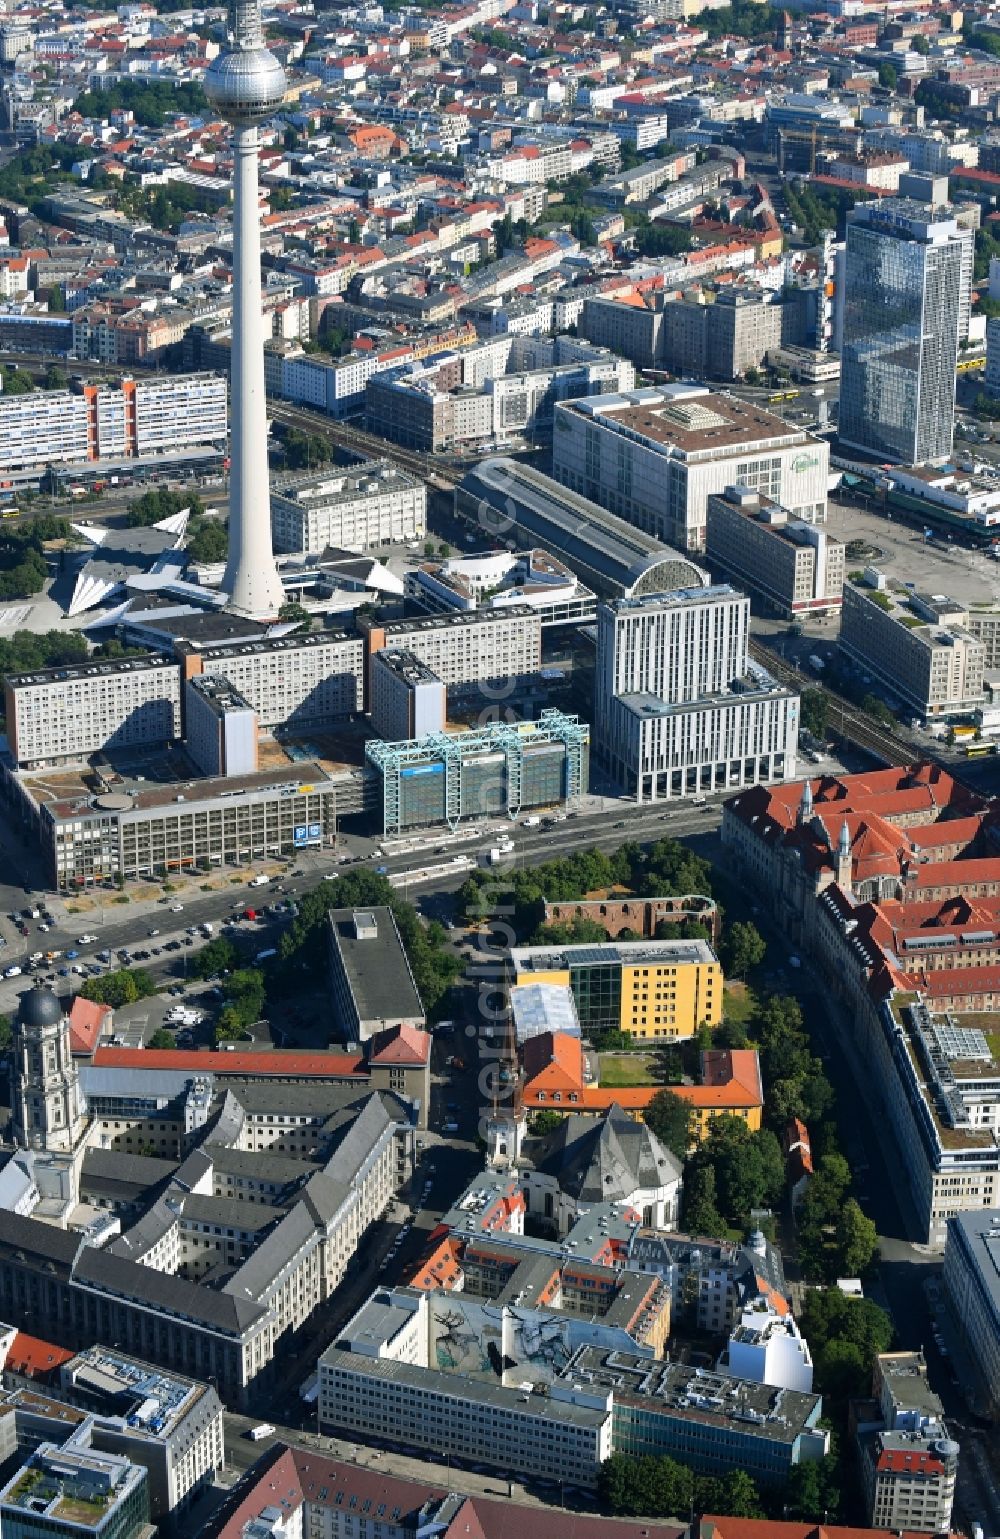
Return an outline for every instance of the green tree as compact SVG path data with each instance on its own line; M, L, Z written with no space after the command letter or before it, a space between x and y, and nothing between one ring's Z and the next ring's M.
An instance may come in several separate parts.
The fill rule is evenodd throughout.
M279 611L279 618L282 622L309 625L311 618L307 609L299 602L291 600L283 603Z
M828 1455L822 1459L793 1465L789 1472L784 1494L789 1517L819 1524L835 1521L839 1513L841 1498L839 1462L834 1455Z
M683 1191L684 1205L684 1228L689 1234L711 1238L722 1238L726 1233L727 1225L717 1206L715 1171L710 1165L691 1163L686 1171Z
M239 1010L233 1005L228 1005L221 1011L214 1029L214 1038L216 1045L228 1041L234 1041L243 1038L246 1032L246 1028L241 1018Z
M0 1052L6 1051L12 1046L13 1038L13 1032L10 1017L0 1013Z
M266 993L263 973L254 967L233 970L224 981L223 988L229 1007L235 1012L242 1026L247 1028L263 1016Z
M171 82L156 82L123 80L108 88L87 91L77 98L75 108L82 116L103 120L120 107L133 112L138 123L144 127L159 128L173 115L206 112L208 104L199 82L176 85Z
M765 1516L757 1487L752 1477L745 1470L733 1469L716 1481L716 1500L711 1509L714 1513L741 1518L760 1519Z
M529 1130L534 1136L544 1136L558 1130L564 1119L562 1114L553 1110L546 1110L537 1111L530 1119Z
M195 977L206 979L217 973L233 969L238 959L238 952L233 943L226 936L219 936L212 939L192 957L190 965L192 973Z
M145 1045L150 1049L174 1049L175 1043L172 1034L167 1030L161 1027L154 1031Z
M598 921L582 916L575 916L572 920L554 922L540 926L535 933L533 944L546 945L600 944L608 941L608 932Z
M898 80L897 71L893 64L888 61L883 61L879 67L878 74L879 84L884 88L890 91L895 91Z
M189 524L186 546L188 554L193 561L200 564L211 564L224 561L228 553L228 530L226 521L216 518L192 519Z
M692 1110L690 1104L668 1088L656 1094L645 1109L643 1116L646 1124L660 1141L682 1160L686 1158L690 1146L692 1133Z
M151 526L188 508L193 519L204 514L204 505L198 495L163 489L153 489L130 503L127 510L126 521L130 527Z
M7 396L17 396L33 392L35 388L34 378L25 370L20 369L15 365L7 365L3 380L3 394Z
M689 1468L669 1458L661 1456L632 1456L614 1453L602 1466L599 1481L601 1495L607 1507L617 1515L660 1517L689 1513L694 1494L694 1474Z
M891 1348L893 1337L892 1323L887 1313L872 1301L848 1296L835 1287L807 1289L799 1314L800 1329L810 1344L817 1370L817 1388L834 1398L847 1394L868 1393L875 1357Z
M768 1128L753 1132L741 1118L726 1115L712 1119L708 1132L692 1159L693 1166L709 1166L714 1171L718 1208L730 1225L745 1227L749 1226L751 1210L775 1205L779 1201L784 1185L784 1160L776 1136Z
M331 457L330 446L325 438L315 433L307 433L295 428L290 428L283 434L282 441L286 463L290 469L309 469L319 467L328 463Z
M840 1276L855 1277L864 1272L870 1265L877 1252L878 1246L876 1225L864 1213L854 1198L848 1198L844 1204L837 1223L836 1238Z
M69 382L69 377L65 370L54 364L49 364L46 370L43 381L43 389L48 390L64 390L68 388Z
M757 928L750 921L736 921L725 930L720 948L720 955L726 975L743 979L755 967L763 962L767 948L766 943Z
M822 739L826 736L829 700L825 691L815 688L806 688L802 693L800 700L800 724L817 739Z
M912 47L915 52L923 56L929 55L930 49L930 44L928 38L922 34L917 34L912 37L911 42Z
M146 970L125 968L86 981L78 991L82 997L117 1008L150 996L157 992L155 984Z

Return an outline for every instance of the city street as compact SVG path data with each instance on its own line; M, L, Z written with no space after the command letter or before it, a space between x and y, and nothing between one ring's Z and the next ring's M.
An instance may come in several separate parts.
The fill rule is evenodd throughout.
M425 848L374 855L372 840L346 838L341 849L358 851L354 865L341 864L343 853L296 858L289 871L265 887L251 888L252 873L247 871L247 885L231 884L219 892L203 893L195 883L190 894L180 888L170 896L169 903L183 902L183 915L174 915L167 904L158 900L117 906L110 892L103 906L79 915L65 914L65 905L53 899L54 929L40 934L37 922L28 921L29 937L22 937L9 921L9 913L27 906L23 886L0 884L0 932L8 943L0 951L0 962L5 968L36 951L78 949L89 959L102 949L146 949L152 944L162 945L174 930L211 922L217 927L239 905L260 909L280 896L296 897L314 887L323 874L338 875L357 869L359 862L392 875L419 872L443 859L433 853L449 838L444 831L428 831ZM714 830L721 821L721 795L696 808L690 801L639 808L629 802L619 803L624 828L616 828L605 805L590 807L546 830L510 825L515 864L535 865L585 847L614 851L629 837L644 841L670 835L676 837ZM205 943L205 936L194 936L194 946L138 964L165 981L177 982L184 974L184 956ZM454 890L465 881L469 868L457 868L433 881L399 885L401 894L415 902L427 894ZM0 1013L14 1010L18 996L32 981L23 976L0 980ZM474 860L478 850L492 841L480 830L471 842L455 841L455 853L470 852ZM256 950L274 944L273 928L251 928ZM75 945L81 933L96 933L98 941L82 950ZM74 988L69 978L58 979L58 992L66 994ZM148 931L160 927L162 935L151 942ZM56 967L68 965L62 957Z

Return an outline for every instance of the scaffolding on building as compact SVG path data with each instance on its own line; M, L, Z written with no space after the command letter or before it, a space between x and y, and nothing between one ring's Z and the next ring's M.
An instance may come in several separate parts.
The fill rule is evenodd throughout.
M366 758L381 775L383 790L383 833L396 834L418 823L404 817L402 788L405 775L439 773L444 777L441 820L452 830L472 814L463 809L463 774L467 766L499 753L503 755L503 802L507 815L514 820L524 805L541 805L535 798L525 802L525 752L549 743L560 743L565 751L565 774L558 801L571 802L586 790L589 726L573 716L554 708L546 708L537 721L489 723L472 730L454 734L432 733L418 739L400 742L371 741L366 746Z

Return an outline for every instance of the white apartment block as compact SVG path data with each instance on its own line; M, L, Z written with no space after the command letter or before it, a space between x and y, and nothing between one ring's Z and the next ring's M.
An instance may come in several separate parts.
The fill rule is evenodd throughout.
M382 648L407 650L448 686L515 679L537 672L541 666L541 613L524 604L496 610L486 610L390 621L368 629L368 648L370 660Z
M796 773L799 712L799 696L748 664L760 678L749 678L726 695L688 704L670 705L649 696L628 696L612 701L595 724L594 745L614 775L642 803L793 779Z
M348 718L363 709L364 677L364 641L342 632L331 631L243 643L233 647L216 647L188 653L189 670L196 672L199 658L205 671L224 676L254 709L261 729L287 728L293 730Z
M950 1313L962 1336L971 1361L975 1366L985 1401L995 1412L1000 1406L1000 1208L994 1207L957 1214L948 1221L943 1277Z
M708 496L741 484L782 504L793 516L813 522L826 520L830 447L823 441L758 406L710 392L706 387L678 385L556 404L553 440L553 475L559 481L658 538L681 549L705 549Z
M203 773L210 776L243 776L255 773L258 768L258 736L256 715L252 708L223 676L209 674L199 674L187 680L185 688L185 742L188 756Z
M319 1359L319 1423L323 1431L385 1439L467 1461L486 1462L518 1471L521 1476L560 1481L590 1489L595 1486L601 1462L612 1454L611 1393L553 1380L543 1395L429 1367L428 1344L435 1322L428 1317L439 1296L402 1289L379 1289Z
M940 1436L929 1438L919 1433L880 1431L862 1448L861 1479L866 1499L867 1519L873 1528L898 1534L911 1531L937 1534L950 1532L960 1446L946 1436L942 1426Z
M877 680L889 694L925 719L967 711L983 703L986 647L967 627L968 613L963 606L945 598L916 593L872 570L860 581L848 581L844 587L839 648L849 659Z
M0 471L14 471L52 463L82 463L90 458L89 407L84 397L65 391L38 392L17 396L0 395Z
M669 703L693 702L722 691L743 672L746 664L749 623L749 600L726 584L644 596L600 605L598 612L598 653L597 688L600 699L629 694L650 695Z
M641 803L795 777L800 699L748 659L749 599L725 585L617 600L599 607L593 742L608 768Z
M75 666L44 669L33 673L8 676L5 682L5 707L8 738L15 761L21 769L77 760L104 750L167 743L181 736L181 680L179 664L154 653L110 662L85 662Z
M224 375L207 372L180 376L164 376L139 381L126 377L114 384L84 385L79 389L0 397L0 472L42 468L54 463L84 463L101 459L125 459L168 452L209 443L224 444L227 437L227 381Z
M227 401L228 381L224 374L205 372L179 376L166 376L135 382L135 415L134 448L129 451L141 456L163 452L196 443L226 443L228 429Z
M446 719L446 688L434 673L409 652L384 649L372 655L370 710L373 729L383 740L393 742L410 742L444 730Z
M271 497L272 536L275 548L280 551L320 553L327 547L356 552L422 540L426 534L427 486L386 459L337 473L322 473L284 483Z
M767 611L787 618L840 612L845 571L845 546L819 525L792 518L786 509L741 486L708 498L707 508L706 555L712 565L752 593Z

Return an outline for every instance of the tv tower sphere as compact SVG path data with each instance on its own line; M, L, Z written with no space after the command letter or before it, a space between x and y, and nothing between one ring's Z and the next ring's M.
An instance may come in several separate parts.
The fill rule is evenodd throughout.
M233 45L212 62L203 80L206 95L217 112L234 126L233 315L231 367L231 435L229 553L223 584L233 609L256 618L276 617L284 596L272 549L262 319L257 126L275 113L283 102L287 84L281 64L264 45L259 0L231 0L228 20Z

